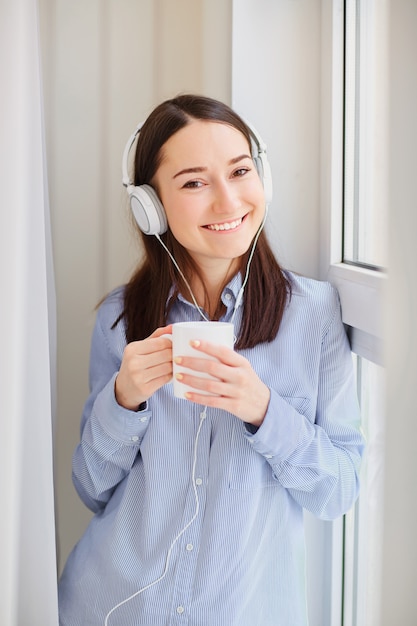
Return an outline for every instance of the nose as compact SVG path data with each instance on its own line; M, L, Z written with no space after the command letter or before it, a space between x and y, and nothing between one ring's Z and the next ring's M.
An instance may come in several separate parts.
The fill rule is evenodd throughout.
M237 214L236 213L241 206L241 199L237 189L237 186L230 182L222 180L217 183L214 187L212 205L212 210L218 214L229 215Z

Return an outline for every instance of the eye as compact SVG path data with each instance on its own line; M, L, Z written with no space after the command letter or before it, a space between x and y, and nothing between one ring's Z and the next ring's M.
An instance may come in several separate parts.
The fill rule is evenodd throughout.
M186 182L183 186L183 188L191 188L189 189L197 188L201 187L203 184L201 181L195 180L194 180Z
M241 167L243 168L239 168L233 172L233 177L241 177L245 175L246 173L250 171L250 168L246 167Z

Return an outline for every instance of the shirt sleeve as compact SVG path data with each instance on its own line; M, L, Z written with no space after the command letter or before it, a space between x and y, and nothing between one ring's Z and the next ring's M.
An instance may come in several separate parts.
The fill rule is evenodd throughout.
M148 426L151 415L145 404L144 410L130 411L120 406L115 399L114 384L120 366L123 340L119 329L111 330L108 322L104 318L104 314L99 312L93 332L90 357L90 394L85 405L81 421L81 439L73 455L72 474L74 485L83 503L94 512L101 510L109 500L115 488L128 474L136 458L143 438ZM120 346L117 350L118 337Z
M315 418L313 422L303 414L303 402L309 401L302 398L282 398L272 389L269 408L263 423L256 433L246 434L255 450L264 456L272 468L275 478L287 489L298 503L322 519L335 519L349 510L357 497L359 489L359 470L364 448L364 439L360 430L360 415L350 347L341 318L339 300L335 297L336 306L332 320L322 340L318 378Z

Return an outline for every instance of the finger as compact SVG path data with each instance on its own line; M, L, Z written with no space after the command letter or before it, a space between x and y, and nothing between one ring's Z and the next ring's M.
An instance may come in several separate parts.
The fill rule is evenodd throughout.
M155 389L172 379L172 362L169 360L162 363L159 363L154 366L145 368L135 367L131 363L127 364L126 368L120 370L119 375L119 389L121 383L125 389L129 388L145 395L149 394L150 389Z
M172 378L173 373L172 368L172 361L169 360L162 363L158 363L157 365L138 371L136 375L136 382L147 385L154 382L161 378L167 377Z
M170 352L170 358L172 358L172 341L170 338L172 334L172 325L156 329L149 338L145 340L147 350L156 351L164 349L169 348Z
M175 357L175 363L181 367L181 372L183 367L194 372L200 372L225 382L238 382L239 376L240 368L229 365L216 359L199 358L184 356L184 357Z
M133 373L137 371L146 370L159 365L166 363L172 364L172 348L170 344L164 348L162 345L153 346L153 349L148 352L148 348L141 347L138 349L134 346L125 349L125 351L122 362L122 366L126 368Z
M216 395L200 394L196 391L187 391L185 394L185 398L191 402L208 407L213 408L220 409L236 415L236 404L234 400L220 395Z
M210 394L220 396L229 396L232 392L231 386L223 381L213 378L208 378L201 376L195 376L191 374L179 372L175 377L179 381L189 387L196 390L196 394L201 391Z
M160 327L155 330L150 336L149 338L153 338L158 337L165 334L172 334L172 324L169 325L164 327Z
M196 339L196 340L190 342L191 346L196 350L216 358L226 364L236 366L242 364L242 360L246 360L244 358L232 349L223 345Z
M151 337L145 340L130 342L125 348L124 352L126 356L134 357L151 355L162 350L169 350L171 359L172 355L172 342L166 337L156 336L158 337Z
M259 427L262 423L268 407L270 395L269 389L265 386L264 390L257 397L257 394L247 397L230 397L221 394L217 395L210 395L202 394L197 390L186 391L185 396L189 401L209 407L221 409L233 414L243 421ZM211 389L217 389L214 385Z

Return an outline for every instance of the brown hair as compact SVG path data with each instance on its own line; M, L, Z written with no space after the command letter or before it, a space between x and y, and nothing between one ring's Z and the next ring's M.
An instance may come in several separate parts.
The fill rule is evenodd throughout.
M127 342L144 339L150 335L157 327L164 326L169 312L168 295L173 286L175 294L182 293L188 298L188 289L164 249L155 237L142 234L138 229L146 253L126 286L124 294L124 310L115 324L123 317L125 321ZM162 147L170 137L194 119L219 122L228 124L240 131L251 145L249 129L241 118L225 104L207 97L192 95L182 95L161 103L149 116L142 127L136 149L134 172L134 185L151 184L161 161ZM291 292L289 280L281 269L272 252L264 232L258 238L245 290L243 317L236 345L237 349L253 347L259 343L273 340L277 334L287 300ZM200 276L196 265L187 251L174 237L169 228L161 237L189 282L191 276ZM239 270L244 274L250 251L242 256Z

